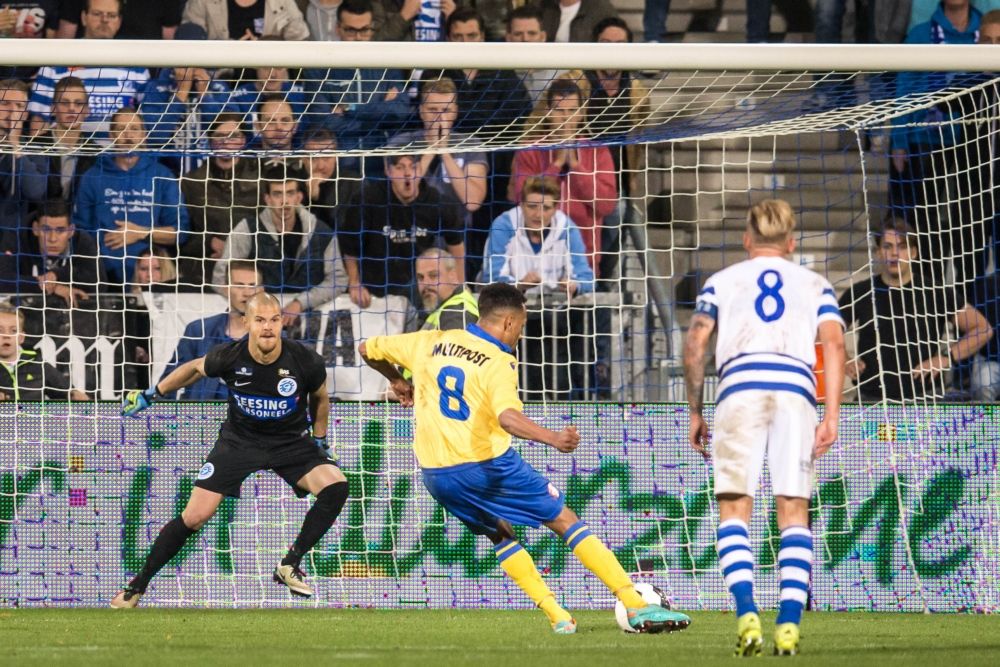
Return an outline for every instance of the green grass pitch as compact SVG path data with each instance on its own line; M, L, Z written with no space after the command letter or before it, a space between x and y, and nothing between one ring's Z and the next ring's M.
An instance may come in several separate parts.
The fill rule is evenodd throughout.
M695 611L690 629L671 635L628 635L618 630L611 612L578 611L579 634L565 637L551 635L541 612L468 610L381 611L377 610L172 610L142 608L128 611L96 609L0 609L0 665L207 665L278 665L294 667L325 665L469 665L487 667L494 665L665 666L673 664L732 665L731 647L736 638L733 614ZM850 613L807 613L803 626L802 653L796 658L770 657L771 643L766 641L765 660L793 660L804 665L899 666L944 665L1000 665L1000 619L993 616ZM765 615L765 640L773 628L773 613Z

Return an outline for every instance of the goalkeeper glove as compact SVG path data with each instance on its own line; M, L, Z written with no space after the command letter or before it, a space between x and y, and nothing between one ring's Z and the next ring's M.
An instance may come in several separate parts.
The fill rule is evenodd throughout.
M155 385L143 391L135 390L129 392L123 402L122 409L123 416L133 416L139 412L146 409L152 405L157 398L163 398Z
M337 461L337 455L335 451L328 442L326 436L313 436L313 442L325 455L335 462Z

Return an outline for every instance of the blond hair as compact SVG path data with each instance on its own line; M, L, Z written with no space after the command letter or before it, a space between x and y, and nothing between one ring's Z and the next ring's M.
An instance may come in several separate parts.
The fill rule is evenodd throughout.
M23 333L25 328L25 315L23 311L15 306L9 301L0 301L0 315L7 314L15 315L18 322L18 331Z
M263 291L257 293L248 300L245 309L245 316L249 316L252 310L254 312L260 307L266 305L272 306L281 310L281 305L279 300L273 295Z
M787 241L796 226L796 219L793 211L789 203L780 199L765 199L752 206L748 214L747 229L754 243L766 245L778 245Z

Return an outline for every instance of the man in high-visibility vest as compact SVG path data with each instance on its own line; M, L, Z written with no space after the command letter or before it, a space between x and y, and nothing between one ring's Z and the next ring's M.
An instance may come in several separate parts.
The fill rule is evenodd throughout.
M421 296L425 310L428 314L419 328L424 330L435 329L443 330L462 329L478 320L478 305L476 297L461 281L458 274L458 264L456 258L446 251L435 247L426 250L417 257L415 264L415 273L418 290Z

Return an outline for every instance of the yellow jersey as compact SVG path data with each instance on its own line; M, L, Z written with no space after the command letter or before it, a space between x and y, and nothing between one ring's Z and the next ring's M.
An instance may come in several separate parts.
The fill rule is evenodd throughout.
M384 360L411 370L413 374L415 431L414 451L421 468L440 468L493 459L505 453L511 447L511 436L499 426L498 416L510 407L519 411L524 407L517 393L517 363L509 347L473 323L465 329L420 331L406 334L374 337L366 341L366 355L373 360Z

